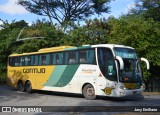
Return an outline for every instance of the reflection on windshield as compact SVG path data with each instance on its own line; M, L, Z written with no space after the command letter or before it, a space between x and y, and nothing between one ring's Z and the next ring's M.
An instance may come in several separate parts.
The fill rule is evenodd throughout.
M123 58L131 58L134 59L132 58L136 59L137 57L136 53L134 49L125 48L121 48L115 47L114 49L116 57L117 56L119 56Z
M120 82L133 83L140 82L142 81L142 77L139 63L138 65L138 69L137 71L136 64L136 63L138 59L136 53L134 49L124 48L119 48L118 47L114 48L114 49L116 56L118 56L122 57L124 64L124 70L119 70L119 80Z
M120 71L120 81L123 82L138 82L142 80L141 75L140 68L138 64L138 70L136 70L136 63L137 59L124 59L123 57L124 65L124 70Z

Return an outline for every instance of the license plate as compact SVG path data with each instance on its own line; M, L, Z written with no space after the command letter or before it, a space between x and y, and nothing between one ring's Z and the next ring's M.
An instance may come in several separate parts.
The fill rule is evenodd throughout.
M133 94L137 94L137 91L133 91Z

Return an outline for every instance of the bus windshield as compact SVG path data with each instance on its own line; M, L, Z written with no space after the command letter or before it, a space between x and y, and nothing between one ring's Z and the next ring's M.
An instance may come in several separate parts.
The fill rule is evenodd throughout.
M139 63L138 65L136 65L138 58L136 53L134 49L127 48L123 48L115 47L114 50L116 56L120 56L123 60L124 64L124 70L119 70L119 81L122 82L130 83L134 83L142 81L142 77ZM139 67L136 67L137 66Z

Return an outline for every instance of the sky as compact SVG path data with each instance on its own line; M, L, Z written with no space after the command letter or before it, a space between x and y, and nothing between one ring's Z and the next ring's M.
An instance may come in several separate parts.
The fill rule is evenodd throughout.
M38 19L46 18L47 20L47 17L45 17L34 14L31 13L26 10L21 6L16 4L17 0L0 0L0 19L5 20L9 20L7 21L12 22L14 20L18 21L23 20L25 20L28 24L32 24L32 22L34 22ZM97 18L103 17L107 18L111 15L117 18L123 14L126 14L129 10L131 8L135 7L134 2L135 4L135 0L115 0L109 3L110 8L111 6L110 11L110 13L108 14L104 14L99 17L95 16L92 16L92 18L98 17ZM1 24L2 24L1 20L0 23Z

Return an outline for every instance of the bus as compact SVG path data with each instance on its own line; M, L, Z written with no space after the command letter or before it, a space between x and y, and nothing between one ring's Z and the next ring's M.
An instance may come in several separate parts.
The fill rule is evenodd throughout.
M7 84L13 87L17 87L20 91L25 92L25 91L29 93L33 90L42 90L58 92L62 92L79 94L83 94L85 98L91 100L96 99L97 95L101 96L118 97L124 97L141 94L143 91L143 86L142 73L140 65L140 61L144 61L148 70L149 68L149 63L147 59L143 58L138 58L134 48L127 46L123 45L109 44L99 44L95 45L84 45L79 47L69 46L63 46L47 48L41 49L36 52L25 53L19 54L11 54L8 58L8 74Z

